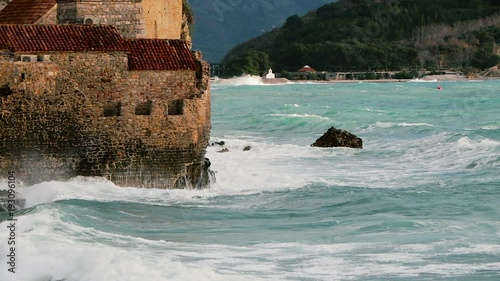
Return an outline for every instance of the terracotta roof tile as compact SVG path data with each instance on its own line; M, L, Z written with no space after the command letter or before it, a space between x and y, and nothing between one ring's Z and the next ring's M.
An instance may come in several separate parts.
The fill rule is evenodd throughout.
M129 57L128 62L129 66L129 70L197 70L197 64L193 55L185 41L181 40L153 39L135 39L133 40L127 40L129 48Z
M50 9L56 5L56 0L14 0L7 5L4 9L0 11L0 24L34 24L46 14Z
M127 46L125 42L114 26L94 25L8 25L0 24L0 45L4 45L8 46L15 52L62 52L69 51L73 52L96 51L102 51L106 52L113 51L127 51Z
M0 24L0 46L5 46L17 53L22 52L28 53L39 52L76 52L99 51L104 52L119 51L128 52L129 70L196 70L198 65L193 55L185 41L181 40L153 39L139 39L127 40L123 39L114 26L104 25L28 25Z

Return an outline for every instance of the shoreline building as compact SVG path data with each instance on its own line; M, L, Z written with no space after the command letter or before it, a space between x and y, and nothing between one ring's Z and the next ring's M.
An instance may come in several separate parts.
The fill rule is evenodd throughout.
M27 184L53 180L62 180L77 176L105 177L118 185L151 188L202 188L210 185L210 163L205 157L211 126L209 66L201 57L201 53L190 51L189 24L183 0L148 0L120 1L60 0L56 2L40 0L14 0L0 12L0 172L15 171L18 179Z

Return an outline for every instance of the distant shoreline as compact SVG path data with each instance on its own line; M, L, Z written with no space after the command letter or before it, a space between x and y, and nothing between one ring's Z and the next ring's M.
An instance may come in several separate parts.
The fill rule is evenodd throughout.
M294 80L289 82L296 83L306 83L310 82L317 83L333 84L340 83L387 83L420 82L424 82L429 83L434 82L438 83L443 82L450 82L473 81L498 80L498 77L481 77L467 78L466 76L454 75L433 75L429 76L426 76L422 78L410 79L381 79L359 80L320 80L316 81L308 80Z
M369 83L397 83L416 82L431 83L454 82L466 82L468 81L473 82L497 80L500 80L500 77L478 77L468 78L465 76L449 74L447 75L438 75L426 76L421 78L411 79L386 79L354 80L290 80L283 78L266 79L258 76L252 76L248 75L239 77L229 78L216 78L212 80L212 84L231 85L271 85L304 84L346 84Z

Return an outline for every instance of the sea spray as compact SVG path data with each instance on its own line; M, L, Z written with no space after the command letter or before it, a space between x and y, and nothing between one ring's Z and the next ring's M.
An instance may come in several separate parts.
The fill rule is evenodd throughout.
M27 208L19 211L16 241L20 241L16 280L215 280L496 280L500 274L498 238L500 232L499 181L500 149L498 93L500 82L442 83L445 90L438 93L432 83L283 85L272 87L214 85L212 141L223 141L228 153L219 153L221 146L209 146L207 153L218 181L209 190L156 190L117 186L107 180L81 177L66 181L47 182L20 189L20 193L27 199ZM364 150L340 148L319 149L308 146L330 126L342 127L364 139ZM0 252L7 253L7 223L5 215L0 224ZM0 280L9 280L5 256L0 258Z

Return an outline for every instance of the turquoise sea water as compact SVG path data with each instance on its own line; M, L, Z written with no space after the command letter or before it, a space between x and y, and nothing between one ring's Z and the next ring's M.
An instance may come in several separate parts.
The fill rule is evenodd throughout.
M17 265L15 274L7 272L6 260L8 234L6 216L0 213L0 280L104 280L487 280L500 280L500 82L441 82L444 90L438 91L435 83L347 84L300 84L273 86L251 85L213 85L213 141L225 140L229 153L217 153L222 147L208 147L208 154L218 181L210 190L152 190L116 187L110 182L89 178L77 178L67 182L48 182L21 189L29 207L19 212L16 233ZM340 148L322 149L309 146L331 126L348 130L364 139L364 150ZM250 151L242 151L245 146L252 146Z

